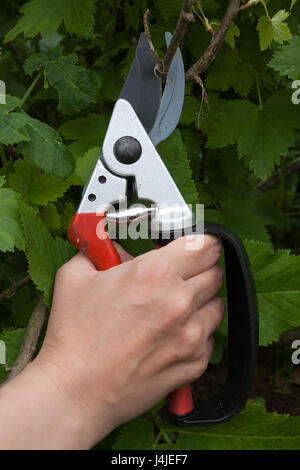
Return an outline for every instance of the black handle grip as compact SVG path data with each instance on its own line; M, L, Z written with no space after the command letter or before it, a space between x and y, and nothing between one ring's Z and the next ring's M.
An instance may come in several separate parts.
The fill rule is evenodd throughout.
M224 248L228 306L228 363L227 378L221 390L209 400L199 402L192 411L184 415L170 415L176 425L185 426L213 425L229 419L242 410L249 394L255 367L258 344L258 326L257 303L255 286L247 253L241 241L232 231L221 225L214 223L206 222L204 226L204 233L217 236L221 239ZM166 245L169 241L161 239L156 242L161 246Z

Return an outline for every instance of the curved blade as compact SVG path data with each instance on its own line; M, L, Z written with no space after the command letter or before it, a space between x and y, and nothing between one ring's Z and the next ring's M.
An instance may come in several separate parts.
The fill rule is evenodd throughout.
M168 77L167 81L161 102L161 106L153 127L149 133L149 136L155 146L160 142L168 137L175 129L179 121L182 110L184 100L185 88L185 77L184 66L181 54L180 49L178 48L168 73ZM168 31L165 34L167 45L170 43L172 36Z
M161 80L155 76L154 69L156 62L150 50L148 42L144 33L141 33L135 56L132 65L130 69L125 83L120 94L119 98L124 99L130 103L142 124L147 132L152 128L156 118L159 109L161 97Z

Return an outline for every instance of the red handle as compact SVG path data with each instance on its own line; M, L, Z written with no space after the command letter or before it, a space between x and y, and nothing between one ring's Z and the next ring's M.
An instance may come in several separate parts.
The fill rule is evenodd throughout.
M120 258L112 242L109 237L105 227L105 214L98 215L95 213L75 213L68 231L68 237L71 243L91 260L99 271L105 270L120 264L121 262Z

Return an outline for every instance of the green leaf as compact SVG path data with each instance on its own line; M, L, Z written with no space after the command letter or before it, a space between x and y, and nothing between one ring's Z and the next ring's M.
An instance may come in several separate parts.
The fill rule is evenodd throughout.
M235 47L235 37L239 37L240 35L240 30L238 26L233 22L230 27L225 37L225 41L233 50Z
M59 238L54 239L33 208L21 203L20 207L26 242L26 255L29 267L29 272L37 288L45 293L45 302L50 307L53 286L56 272L60 266L66 262L75 254L76 250L70 243Z
M94 24L95 4L97 0L85 0L83 8L82 0L70 0L63 2L60 0L33 0L26 3L19 9L23 16L18 21L14 28L9 31L5 37L6 42L14 40L19 34L24 33L24 38L32 38L39 34L44 38L57 31L63 22L66 29L70 34L75 34L79 37L83 37L88 38L92 36Z
M159 428L165 432L178 432L178 437L175 445L169 444L157 447L157 449L191 450L195 449L204 450L293 450L298 449L300 444L300 416L293 417L286 415L266 412L263 406L253 403L247 405L246 409L233 419L214 427L202 427L178 428L164 421Z
M0 341L3 341L5 345L6 355L6 359L8 362L8 367L13 367L14 362L17 357L21 347L25 332L25 329L6 329L0 333ZM0 383L4 381L8 374L8 373L5 369L6 365L0 364Z
M13 189L22 194L22 199L30 201L38 205L46 205L50 201L55 201L63 195L70 185L70 181L60 178L59 178L43 172L37 167L31 164L27 161L17 161L14 166L14 172L8 176L8 183Z
M161 14L164 19L166 20L170 18L176 18L179 16L182 6L182 1L180 0L160 0L158 4L158 7Z
M18 196L12 189L2 188L0 190L0 218L1 222L0 227L0 251L13 251L16 246L19 250L24 250L24 239L20 222L20 217L18 207Z
M20 105L20 101L18 98L7 95L6 98L6 104L0 104L0 141L4 144L9 145L13 145L20 142L29 140L28 134L26 130L26 116L22 113L11 112Z
M75 157L81 156L86 153L90 149L102 145L107 127L108 123L108 119L104 116L96 113L90 113L87 118L81 118L68 121L59 128L59 131L65 139L73 142L69 147Z
M245 62L241 63L238 51L227 48L223 50L223 54L218 55L216 61L209 71L206 83L208 89L212 89L226 91L232 87L237 94L246 96L250 92L255 80L255 71L253 66L249 63Z
M180 119L180 124L183 125L187 125L191 124L195 122L200 111L201 104L199 100L196 97L192 96L186 96L184 100L184 103L182 113Z
M58 214L56 205L52 203L49 203L46 207L42 207L40 210L40 215L42 220L46 227L53 230L57 229L61 227L61 216Z
M30 140L19 144L19 151L34 164L46 171L58 177L67 177L73 172L74 166L74 161L71 153L61 141L61 137L53 128L38 120L32 118L27 115L26 118L27 130Z
M98 88L101 86L101 79L97 73L82 66L77 65L78 59L75 54L64 56L62 53L62 46L58 46L57 48L50 52L50 59L44 54L32 55L25 64L25 69L26 73L31 73L45 64L45 76L48 82L58 91L59 101L58 109L64 114L74 114L96 101Z
M293 146L294 142L294 133L293 128L299 127L299 120L295 116L295 112L289 99L284 103L282 99L282 95L278 93L269 98L262 109L259 108L249 101L241 101L237 100L224 105L216 116L209 133L210 133L207 144L209 148L220 148L237 143L238 145L238 153L240 158L245 157L246 163L256 176L262 179L267 178L273 170L275 165L280 162L280 157L288 154L289 147Z
M249 256L256 284L259 308L260 330L260 345L266 345L278 340L281 333L285 331L294 329L298 327L300 323L300 301L299 290L300 268L300 256L290 255L290 250L279 250L274 253L271 247L260 242L250 241L245 244Z
M78 158L76 162L76 166L75 171L71 178L72 184L77 185L85 185L89 179L100 154L100 147L95 147L86 152L83 156Z
M180 131L177 129L168 139L160 143L157 148L158 151L171 174L181 193L187 204L192 204L193 206L198 203L198 196L196 187L192 176L192 172L190 168L188 158L181 137Z
M121 427L120 432L113 446L114 450L149 450L153 448L153 444L155 440L154 429L154 424L152 420L146 415L137 418L125 425Z
M298 35L292 38L288 43L276 51L272 59L269 63L269 66L280 74L280 75L287 76L289 79L296 80L300 78L300 57L299 53L300 47L300 36Z
M290 30L288 26L284 21L288 18L289 14L286 10L279 10L271 19L266 16L262 16L259 20L257 27L257 29L259 32L260 46L261 50L266 50L271 44L273 40L281 44L292 37Z

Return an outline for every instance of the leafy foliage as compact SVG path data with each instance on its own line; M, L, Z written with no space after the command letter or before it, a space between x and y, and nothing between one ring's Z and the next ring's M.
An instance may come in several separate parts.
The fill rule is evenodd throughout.
M66 233L86 182L99 155L111 113L131 64L139 34L143 29L143 14L148 7L151 12L149 23L154 44L162 58L165 50L164 31L174 31L183 0L123 0L83 0L37 0L11 2L4 0L0 6L0 35L3 42L0 58L0 77L7 87L6 104L0 104L0 284L3 291L11 280L18 280L28 272L34 281L0 306L0 340L5 340L11 366L21 343L31 310L42 292L50 307L55 272L76 252L66 239ZM272 2L259 1L236 16L213 63L201 77L208 96L208 106L197 83L189 83L186 88L185 104L178 129L164 142L159 145L158 150L188 204L205 203L206 218L227 225L244 240L251 262L257 288L260 318L260 345L266 346L279 339L281 334L300 325L300 266L299 262L300 222L299 174L294 171L300 148L298 134L300 126L299 110L291 101L291 80L300 80L299 39L300 2L277 0ZM156 414L162 405L123 426L101 443L99 448L130 449L285 449L300 448L300 418L267 412L258 404L248 403L247 408L234 419L215 428L177 429ZM203 0L195 9L195 22L189 26L183 49L185 67L189 68L201 55L211 40L211 29L218 30L228 3L220 0ZM123 245L136 254L152 247L152 242L127 240ZM218 334L214 362L219 361L226 346L224 328ZM5 369L0 367L0 382L6 377Z

